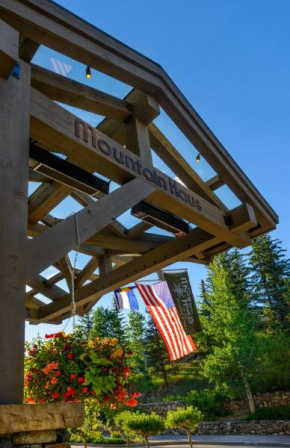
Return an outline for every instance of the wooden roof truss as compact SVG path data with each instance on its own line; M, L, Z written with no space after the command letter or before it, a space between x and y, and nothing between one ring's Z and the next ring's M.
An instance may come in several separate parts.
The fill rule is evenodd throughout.
M26 294L26 319L33 323L47 322L59 323L71 313L71 285L69 252L76 248L76 220L74 216L61 220L51 215L51 211L66 198L71 196L83 207L77 214L80 251L90 257L85 267L77 272L75 284L78 314L86 313L102 295L178 261L186 261L207 264L214 255L231 247L243 248L251 244L251 239L275 228L279 218L160 66L77 17L49 0L0 0L0 28L10 26L19 38L19 56L14 60L7 60L0 48L0 75L8 77L17 61L22 69L31 68L29 164L29 181L42 183L28 199L28 219L26 253L26 282L30 289ZM41 44L132 86L131 91L123 100L35 65L31 61ZM153 122L160 113L161 107L217 173L213 178L205 183ZM95 129L58 104L70 105L105 117ZM215 189L227 184L242 204L230 211L215 193ZM117 220L123 213L130 209L143 220L131 229L126 228ZM180 183L161 172L152 164L152 149L179 179ZM149 229L159 224L173 230L166 236L158 235ZM50 266L55 266L57 274L46 279L41 273ZM110 192L109 185L98 174L117 183L120 187ZM66 281L69 293L57 285L62 279ZM47 298L46 303L37 297L38 293Z

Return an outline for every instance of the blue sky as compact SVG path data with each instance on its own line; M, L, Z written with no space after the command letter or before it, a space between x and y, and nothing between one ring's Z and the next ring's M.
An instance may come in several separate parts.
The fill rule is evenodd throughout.
M109 0L105 2L70 0L59 0L58 3L81 17L162 65L194 107L278 214L281 221L273 236L281 239L285 248L290 251L289 223L290 219L289 195L290 185L290 125L290 58L289 51L290 29L290 2L286 0L275 2L271 0L202 0L183 0L179 2L171 0L123 1ZM46 48L41 47L35 59L36 63L50 68L50 56L62 61L73 67L69 76L120 97L129 92L129 87L94 71L92 81L85 80L83 66ZM211 169L203 159L199 165L195 164L196 151L165 115L161 114L156 123L205 180L212 176ZM184 263L178 265L189 269L193 290L197 297L200 280L205 274L204 267ZM71 199L54 211L56 216L65 217L79 207ZM29 339L38 332L42 334L60 327L34 326L27 325L27 338ZM230 207L234 207L238 201L224 188L218 192ZM77 115L82 115L89 122L96 124L101 118L71 109ZM173 174L155 157L155 164L170 175ZM99 302L107 307L111 300L111 294ZM134 221L126 215L122 221L130 226ZM80 257L80 266L86 262L85 257Z

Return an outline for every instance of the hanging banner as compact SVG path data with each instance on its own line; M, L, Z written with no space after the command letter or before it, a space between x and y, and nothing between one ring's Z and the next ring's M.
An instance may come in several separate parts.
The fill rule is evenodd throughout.
M163 270L164 277L167 283L184 329L186 334L192 334L201 331L201 325L196 306L190 283L187 271L182 271L173 273L169 273Z

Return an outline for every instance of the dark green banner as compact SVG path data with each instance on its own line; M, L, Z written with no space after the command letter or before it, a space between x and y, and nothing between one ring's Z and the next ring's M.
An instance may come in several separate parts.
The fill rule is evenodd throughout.
M167 283L182 324L184 328L186 334L192 334L201 331L201 325L196 306L190 283L187 271L183 271L175 273L168 273L163 271L164 277Z

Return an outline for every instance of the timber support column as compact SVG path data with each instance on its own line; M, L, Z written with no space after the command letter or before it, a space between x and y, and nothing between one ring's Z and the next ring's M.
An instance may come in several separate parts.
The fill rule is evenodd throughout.
M24 343L25 339L25 277L27 226L27 200L28 178L30 103L30 66L19 60L20 68L19 79L11 75L7 76L0 76L0 225L0 404L15 404L23 402ZM15 30L0 21L0 28L5 26L5 33L3 37L7 42L0 41L0 63L11 60L15 57L15 48L18 56L18 49L19 35ZM5 51L8 56L4 58ZM12 54L7 54L11 50Z

